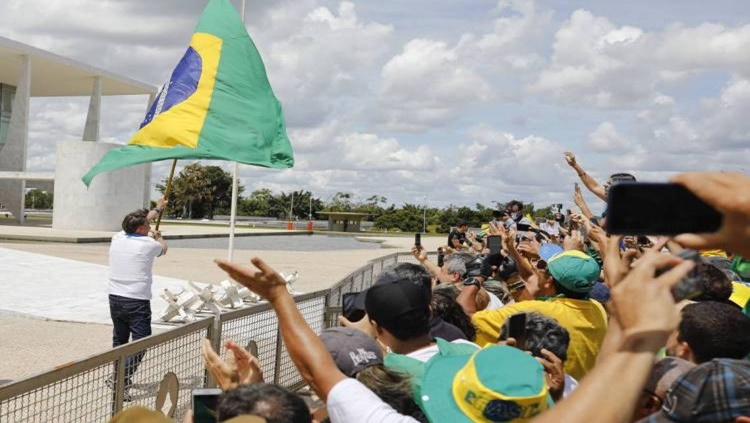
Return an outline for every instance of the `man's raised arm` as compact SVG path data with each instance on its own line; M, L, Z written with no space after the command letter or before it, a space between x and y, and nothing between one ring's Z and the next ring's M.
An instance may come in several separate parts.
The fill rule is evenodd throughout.
M286 281L272 268L259 258L254 258L250 261L258 270L254 270L223 260L215 260L218 266L225 271L235 280L258 294L269 302L277 314L279 327L284 343L292 360L303 378L324 402L332 388L347 377L336 367L333 359L323 343L303 318L286 286Z
M577 163L575 154L571 152L565 152L564 154L568 165L574 169L585 186L594 194L601 199L606 202L607 198L606 192L603 186L601 185L592 177Z

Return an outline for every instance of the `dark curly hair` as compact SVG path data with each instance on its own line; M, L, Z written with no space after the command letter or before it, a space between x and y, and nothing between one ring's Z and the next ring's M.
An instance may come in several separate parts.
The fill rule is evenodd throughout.
M472 323L470 318L466 315L462 308L456 301L458 294L458 290L454 287L450 285L440 285L434 290L431 301L431 305L432 313L440 317L446 322L454 325L460 329L465 335L467 340L474 341L476 337L476 329Z

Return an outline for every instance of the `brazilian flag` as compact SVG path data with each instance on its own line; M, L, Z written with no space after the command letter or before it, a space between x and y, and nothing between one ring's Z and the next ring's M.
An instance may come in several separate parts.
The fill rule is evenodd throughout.
M202 15L186 52L148 111L139 129L126 146L108 152L81 180L88 186L97 174L137 164L170 159L219 159L272 168L291 168L294 164L293 151L287 135L281 105L270 86L262 60L233 5L227 0L210 0Z

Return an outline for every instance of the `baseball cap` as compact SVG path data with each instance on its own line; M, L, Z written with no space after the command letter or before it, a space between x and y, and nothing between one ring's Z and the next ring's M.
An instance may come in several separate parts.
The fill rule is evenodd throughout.
M493 345L467 354L439 354L430 359L426 364L419 400L421 406L430 421L470 422L475 421L517 422L529 420L548 409L552 403L548 390L542 365L533 357L514 347Z
M740 416L750 416L750 362L742 360L730 359L715 359L709 362L704 363L686 372L676 380L667 393L661 410L641 421L646 423L675 422L689 421L694 423L729 422Z
M556 244L547 243L540 246L539 252L541 259L547 262L554 256L564 251L563 248Z
M665 398L667 392L678 377L696 366L695 364L686 360L676 357L665 357L654 364L645 386L644 390L654 394L660 398Z
M548 261L548 271L557 282L565 288L573 292L580 293L589 293L599 278L600 274L600 268L597 262L590 256L578 250L568 250L551 257Z
M372 337L361 331L353 328L341 327L335 327L322 330L320 334L320 338L334 359L337 367L345 374L349 377L355 377L356 374L370 366L383 363L383 357L380 348Z
M429 320L430 312L429 307L431 293L429 287L425 287L393 274L384 273L379 276L375 284L364 292L364 306L369 318L389 330L415 320L419 320L423 317Z

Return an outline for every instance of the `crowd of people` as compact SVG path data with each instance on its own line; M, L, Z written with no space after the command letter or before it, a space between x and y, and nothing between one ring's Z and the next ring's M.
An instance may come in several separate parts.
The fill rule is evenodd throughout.
M602 422L750 422L750 262L744 258L750 256L750 177L732 173L686 173L673 178L723 215L721 228L712 234L684 234L671 238L642 234L608 235L606 216L594 216L577 185L572 198L578 209L568 214L556 213L539 219L522 215L523 204L516 200L494 214L494 219L475 232L458 221L435 262L420 244L411 249L417 263L400 263L384 269L370 288L357 294L353 307L338 318L341 325L316 334L305 321L280 275L260 258L253 258L251 267L220 260L215 261L229 276L267 300L275 312L285 347L299 372L321 402L314 410L296 393L264 382L257 359L235 344L226 344L231 361L222 359L206 341L202 347L207 368L224 391L218 404L217 421L314 422L461 422L465 421ZM636 179L630 174L615 174L602 186L584 170L571 152L564 157L586 188L606 203L610 185ZM687 280L699 281L698 288L686 292L679 287ZM686 249L697 251L696 259L687 258Z

